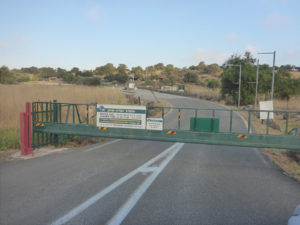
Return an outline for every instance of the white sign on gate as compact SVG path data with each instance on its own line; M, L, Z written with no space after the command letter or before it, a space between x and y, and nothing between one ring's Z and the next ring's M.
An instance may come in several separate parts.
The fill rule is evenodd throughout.
M150 130L163 130L163 119L161 118L147 118L147 129Z
M261 101L259 102L260 108L260 110L264 110L273 111L273 101ZM263 120L267 120L268 118L268 112L260 112L260 119ZM270 112L269 115L269 119L273 119L273 112Z
M106 105L98 104L97 107L97 126L100 127L105 127L124 128L145 129L146 127L146 106L137 106L115 105Z

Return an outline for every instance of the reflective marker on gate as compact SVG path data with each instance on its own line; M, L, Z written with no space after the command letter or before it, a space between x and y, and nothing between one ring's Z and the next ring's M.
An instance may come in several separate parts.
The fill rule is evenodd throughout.
M166 131L166 134L176 134L176 131Z
M248 137L248 136L243 134L239 134L235 136L238 138L244 139Z
M99 130L108 130L108 127L99 127Z

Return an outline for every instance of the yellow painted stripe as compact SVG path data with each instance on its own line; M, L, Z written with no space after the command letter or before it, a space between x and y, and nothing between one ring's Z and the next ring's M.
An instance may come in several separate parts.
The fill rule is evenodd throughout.
M99 145L95 147L88 149L84 150L84 152L88 152L99 149L110 144L111 144L121 141L121 139L117 139L103 144L101 145Z

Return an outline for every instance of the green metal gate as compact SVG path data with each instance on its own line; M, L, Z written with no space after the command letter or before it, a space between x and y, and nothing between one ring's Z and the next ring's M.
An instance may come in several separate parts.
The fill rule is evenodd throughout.
M96 123L97 103L61 103L54 101L52 102L32 102L32 109L33 139L32 141L33 149L47 144L57 145L66 137L70 135L79 136L89 136L128 139L177 142L219 145L272 148L278 148L300 150L300 137L289 135L289 129L300 121L300 112L290 111L263 111L268 114L268 119L264 121L265 130L253 132L252 125L256 113L263 112L258 110L220 109L185 108L173 107L147 107L147 117L150 117L153 112L163 119L163 130L157 130L118 128L97 127ZM279 133L273 133L272 125L274 121L269 119L272 112L281 122L285 124L284 130ZM237 113L243 113L249 116L244 120L246 128L240 129L241 118ZM205 127L198 126L202 123L206 123ZM171 114L166 117L167 112Z

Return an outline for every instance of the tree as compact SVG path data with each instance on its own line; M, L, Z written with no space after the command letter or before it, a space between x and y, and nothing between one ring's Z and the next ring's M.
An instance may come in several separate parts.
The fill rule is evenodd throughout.
M76 76L88 77L92 77L93 75L91 71L78 71L77 73L76 71Z
M198 81L198 75L196 73L192 72L187 72L184 76L183 81L186 83L197 83Z
M241 104L244 105L250 104L254 102L255 90L255 85L248 83L255 81L256 67L251 63L256 61L249 55L245 53L245 57L235 55L231 56L229 60L227 60L226 64L232 64L237 65L242 64L241 90ZM239 67L235 66L230 66L225 68L224 72L221 74L222 80L222 86L221 91L223 99L226 95L231 96L236 103L238 102L239 78Z
M197 66L197 70L201 73L204 73L206 69L206 67L205 62L201 61Z
M34 66L26 68L21 68L21 71L24 73L34 74L38 74L38 70L39 71L37 67L32 67Z
M0 69L0 83L7 84L12 84L17 83L16 79L13 73L11 73L9 69L7 68L9 67L3 66Z
M94 72L96 75L105 76L114 74L116 71L116 69L112 63L107 63L106 65L102 66L96 68Z
M154 67L156 71L159 70L163 70L164 68L164 64L163 63L159 63L155 65L154 66Z
M148 78L152 76L153 75L155 75L155 70L154 66L148 66L148 68L147 66L145 70L146 74L146 78Z
M39 76L43 78L47 78L57 76L56 72L53 68L49 67L43 67L39 69Z
M75 67L73 67L70 71L71 73L75 75L76 73L80 71L79 68Z
M240 64L244 65L245 64L254 64L256 61L257 60L252 57L250 52L245 52L243 57L240 55L236 55L238 54L233 55L225 62L224 66L229 65L227 64L232 64L236 65Z
M127 82L129 78L128 75L127 75L123 73L119 73L115 76L115 80L121 83L126 83Z
M119 64L118 68L117 69L117 73L124 75L125 73L127 76L128 70L128 69L126 65L124 64Z
M67 74L67 71L65 69L57 68L56 73L57 77L62 78L63 77L66 72Z
M103 78L109 82L113 82L112 81L116 80L116 76L112 74L110 74L104 77L106 78Z
M206 73L215 75L219 73L221 70L221 68L217 65L219 64L211 64L207 66L206 67L204 71L206 72Z
M190 66L189 69L192 70L196 70L200 73L205 73L206 71L206 66L204 62L202 61L196 66Z
M173 65L171 64L166 65L163 69L162 74L168 76L170 76L174 74L175 69Z
M173 75L169 75L165 80L164 78L164 82L163 80L164 84L169 85L175 85L176 83L176 77Z
M67 72L63 74L62 77L63 80L69 83L72 83L74 79L74 77L72 73L71 72Z
M139 79L143 77L144 71L142 67L138 66L136 67L132 67L131 72L132 73L134 74L134 78L135 80Z
M115 76L115 80L121 83L123 83L127 82L129 78L127 74L128 73L128 69L126 65L124 64L119 64L119 65L117 69L118 72L117 73Z

